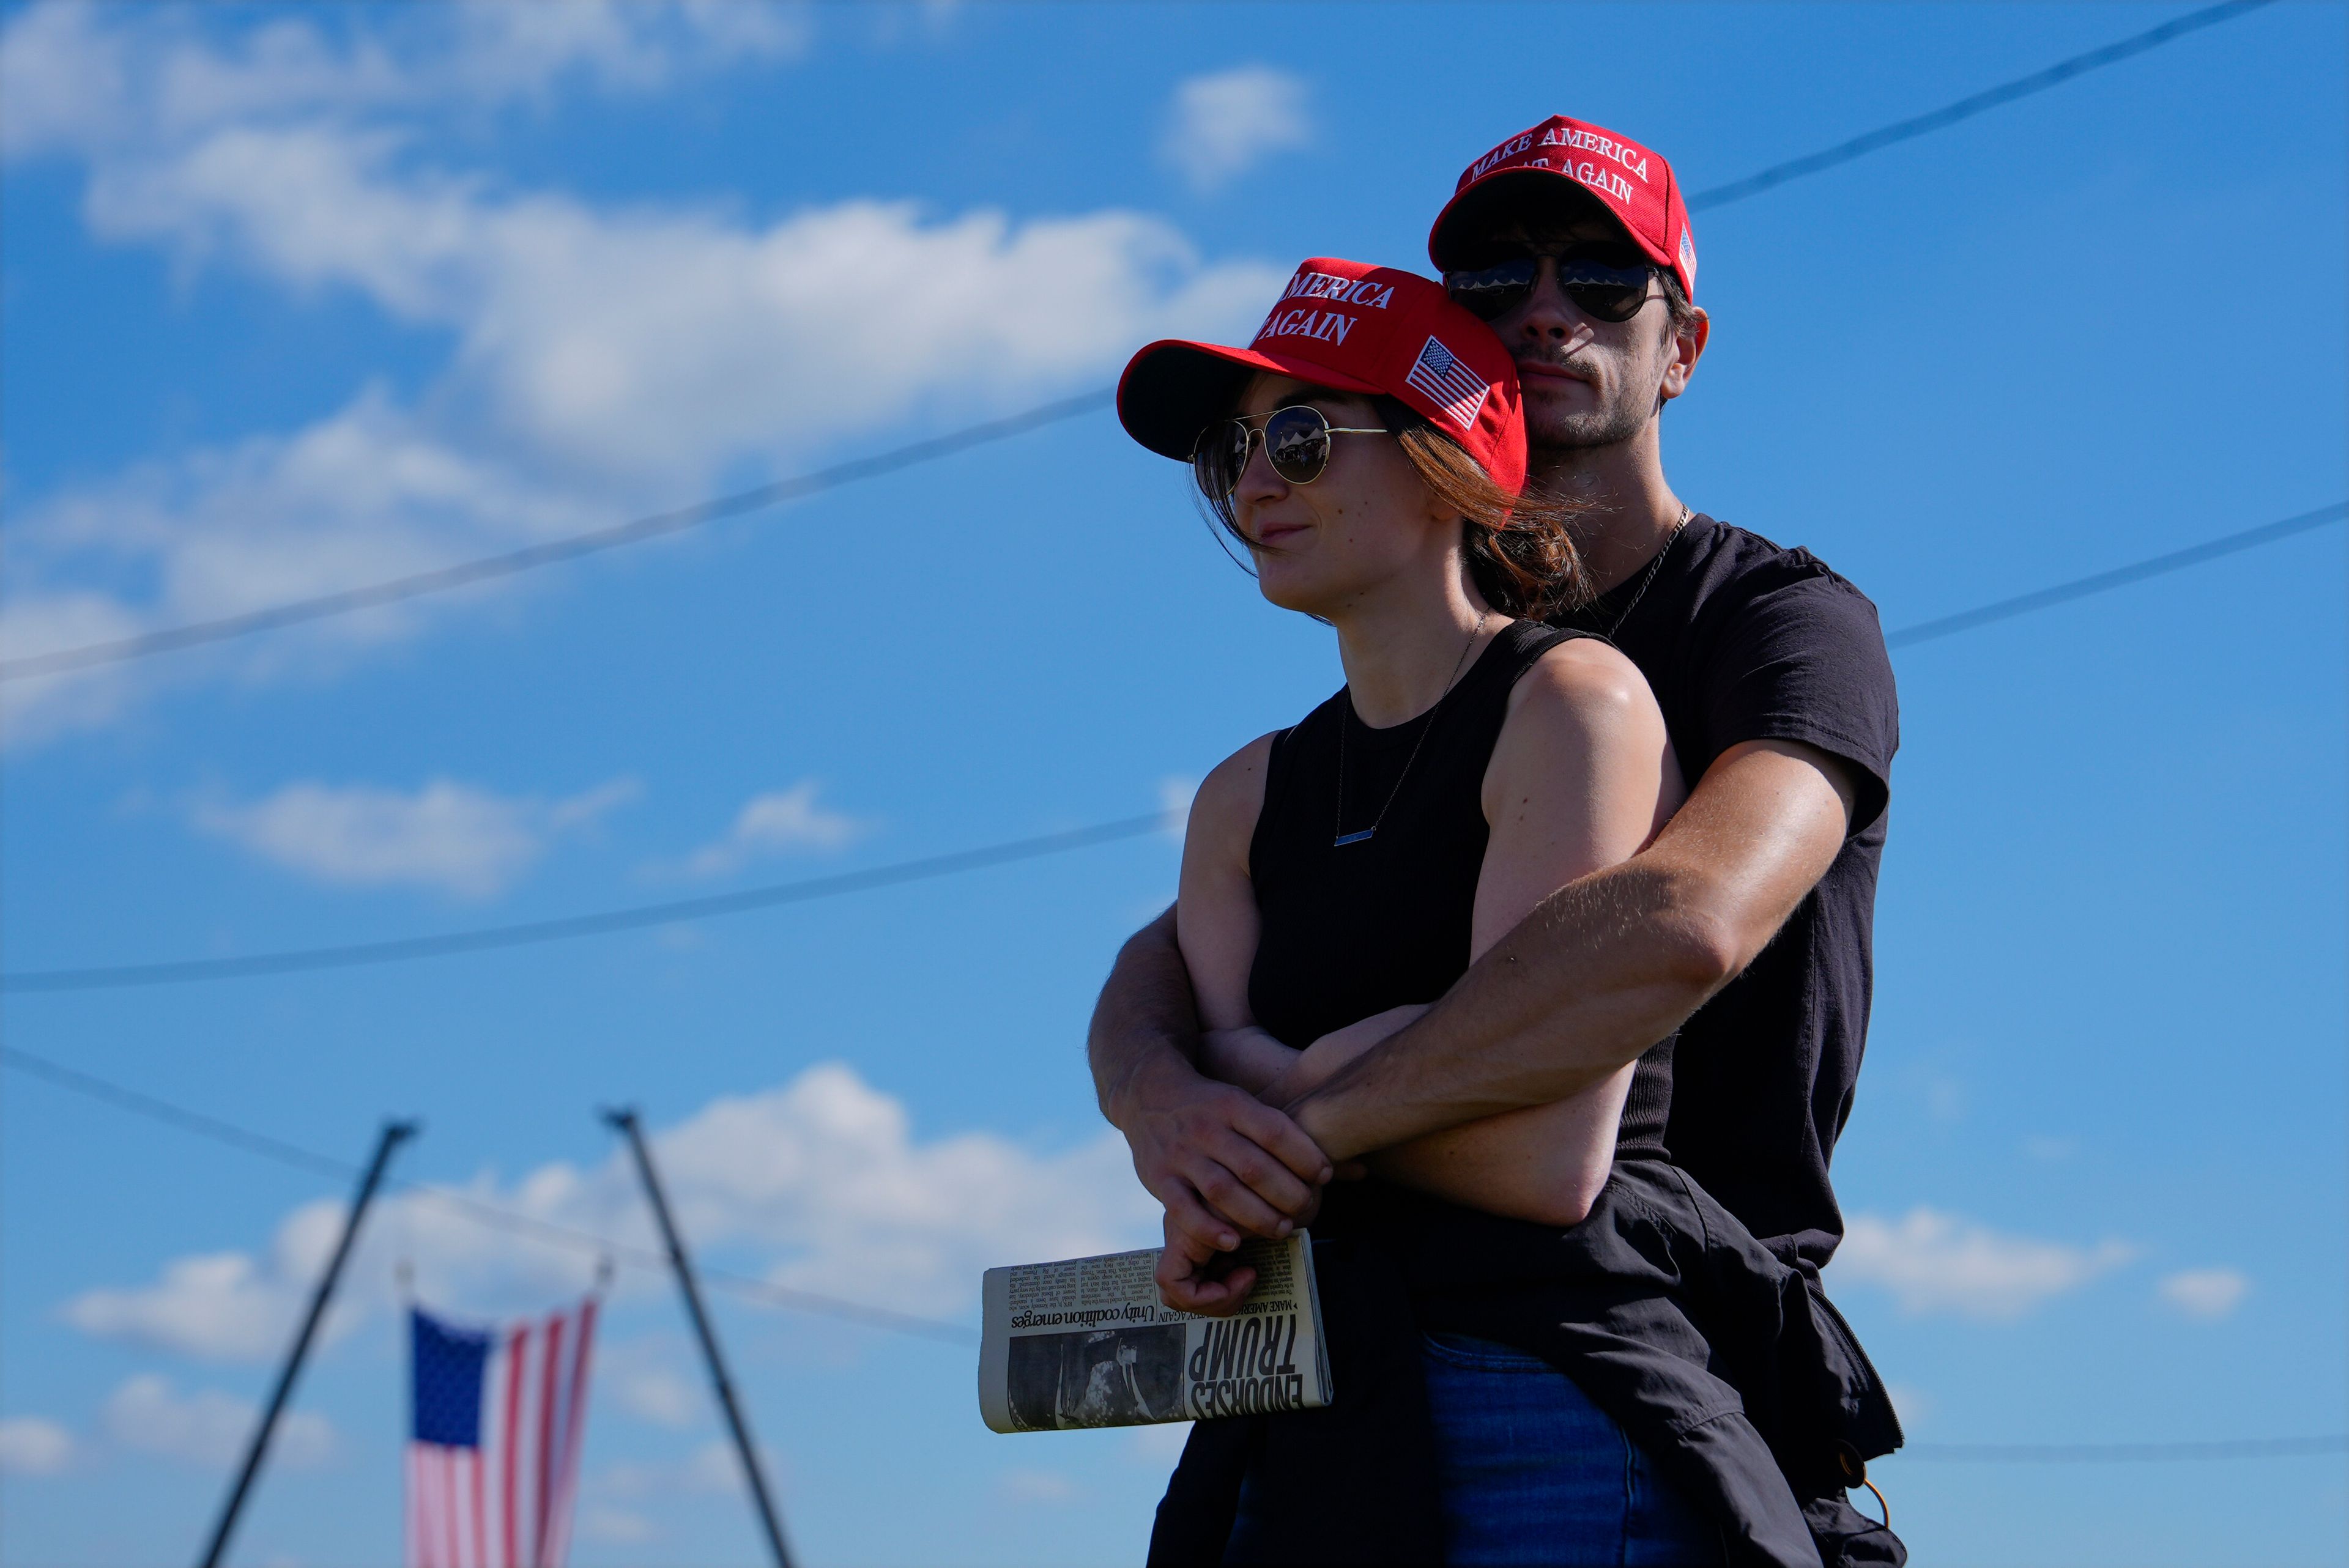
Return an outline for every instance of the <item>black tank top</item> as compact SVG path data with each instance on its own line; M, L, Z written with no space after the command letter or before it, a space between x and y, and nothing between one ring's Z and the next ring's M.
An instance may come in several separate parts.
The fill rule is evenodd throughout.
M1475 894L1489 833L1480 798L1484 779L1516 680L1550 648L1589 634L1518 621L1501 630L1444 698L1418 718L1381 730L1362 724L1344 689L1274 738L1248 864L1261 927L1249 982L1250 1006L1258 1026L1296 1049L1342 1026L1397 1006L1436 1001L1469 966ZM1640 1057L1619 1132L1619 1154L1660 1154L1671 1099L1671 1037ZM1371 837L1337 842L1374 827Z

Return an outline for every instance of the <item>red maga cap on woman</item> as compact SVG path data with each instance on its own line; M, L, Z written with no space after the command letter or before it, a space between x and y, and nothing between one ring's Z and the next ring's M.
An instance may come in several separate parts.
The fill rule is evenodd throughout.
M1251 374L1264 371L1340 391L1393 397L1426 418L1465 449L1495 482L1512 494L1522 490L1526 472L1526 441L1516 366L1509 353L1482 321L1449 299L1441 284L1412 273L1332 258L1310 258L1301 264L1247 348L1167 339L1146 346L1131 359L1118 387L1118 411L1127 431L1143 447L1169 458L1189 460L1202 428L1230 415Z

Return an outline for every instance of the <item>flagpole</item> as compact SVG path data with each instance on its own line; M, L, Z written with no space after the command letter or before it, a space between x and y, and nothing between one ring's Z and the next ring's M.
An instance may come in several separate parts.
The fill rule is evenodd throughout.
M362 1178L337 1244L315 1293L266 1408L256 1429L201 1563L202 1568L218 1568L274 1434L359 1230L397 1145L416 1134L419 1125L413 1121L386 1121L373 1156Z
M632 1108L605 1110L604 1119L626 1138L700 1344L719 1401L728 1422L777 1568L792 1568L779 1522L744 1417L726 1369L714 1330L707 1315L691 1267L641 1131L638 1116Z

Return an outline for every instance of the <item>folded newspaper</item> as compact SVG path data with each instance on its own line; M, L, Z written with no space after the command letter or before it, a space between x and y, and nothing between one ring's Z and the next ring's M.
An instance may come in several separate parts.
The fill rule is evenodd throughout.
M1332 1396L1309 1240L1301 1231L1283 1241L1251 1241L1237 1257L1259 1271L1249 1298L1234 1316L1216 1318L1176 1311L1161 1304L1154 1278L1160 1249L988 1270L984 1277L984 1326L979 1370L979 1403L986 1424L999 1433L1171 1422L1327 1406Z

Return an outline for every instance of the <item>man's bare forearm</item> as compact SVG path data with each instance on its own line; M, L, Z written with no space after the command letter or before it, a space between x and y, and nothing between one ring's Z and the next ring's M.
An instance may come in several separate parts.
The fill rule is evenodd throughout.
M1718 947L1685 913L1689 896L1671 870L1634 861L1582 879L1554 894L1484 955L1423 1017L1377 1044L1287 1109L1331 1159L1347 1160L1503 1113L1564 1099L1609 1077L1677 1026L1727 977Z
M1195 1073L1200 1026L1193 988L1176 938L1173 907L1134 934L1123 947L1098 1000L1089 1028L1088 1057L1101 1109L1108 1120L1123 1129L1134 1088L1173 1068Z
M1245 1236L1284 1237L1311 1215L1319 1187L1334 1174L1330 1161L1287 1116L1236 1086L1208 1078L1198 1068L1198 1009L1170 912L1127 942L1096 1006L1087 1047L1101 1109L1125 1137L1142 1185L1166 1207L1166 1246L1158 1280L1169 1304L1192 1311L1230 1311L1246 1294L1247 1270L1222 1284L1199 1270L1206 1258L1237 1248Z
M1332 1160L1342 1161L1490 1116L1564 1099L1614 1073L1667 1034L1749 964L1834 861L1848 827L1853 798L1843 763L1799 742L1745 742L1717 759L1686 805L1649 848L1630 861L1574 882L1548 897L1480 958L1424 1017L1385 1039L1286 1108L1297 1123Z

